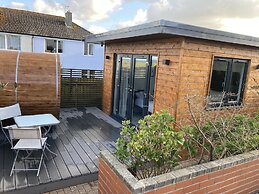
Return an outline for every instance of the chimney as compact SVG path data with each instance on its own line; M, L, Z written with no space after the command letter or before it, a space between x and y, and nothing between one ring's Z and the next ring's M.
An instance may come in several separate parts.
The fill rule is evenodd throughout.
M72 26L72 13L68 10L65 14L65 22L66 26L71 28Z

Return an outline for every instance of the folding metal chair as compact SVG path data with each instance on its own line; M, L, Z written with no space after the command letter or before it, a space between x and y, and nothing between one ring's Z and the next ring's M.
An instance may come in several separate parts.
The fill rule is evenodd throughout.
M16 150L16 154L14 160L10 174L11 177L14 171L22 171L20 170L29 171L37 171L37 175L38 177L41 168L42 162L44 165L46 169L46 166L43 159L44 155L44 151L46 147L46 143L47 137L42 138L41 130L40 126L35 128L10 128L8 129L10 138L11 140L11 149L12 149ZM23 150L27 152L28 154L28 151L37 151L41 150L41 153L39 158L35 157L26 157L21 159L25 161L30 160L34 161L39 160L39 163L38 168L26 168L26 164L24 168L15 168L15 166L18 156L19 152ZM18 140L16 143L14 141Z
M9 106L0 108L0 126L2 131L6 138L9 142L10 144L11 142L10 137L8 135L7 130L10 128L17 128L17 125L15 125L3 126L3 125L2 121L5 120L13 118L17 116L19 116L21 115L21 111L19 103Z

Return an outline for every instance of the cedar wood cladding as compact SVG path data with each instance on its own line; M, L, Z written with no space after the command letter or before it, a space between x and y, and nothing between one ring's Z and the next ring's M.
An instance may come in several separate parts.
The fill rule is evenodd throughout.
M255 68L259 63L259 48L250 46L246 46L235 44L225 43L185 37L175 37L171 38L158 38L151 40L134 41L112 42L106 42L106 47L105 56L110 56L110 59L105 59L104 76L103 109L106 113L111 114L112 110L113 88L113 76L114 54L119 53L148 54L156 54L159 58L156 81L154 110L158 111L162 109L166 109L178 120L187 116L187 105L184 101L185 96L188 94L197 94L205 97L208 93L212 64L214 56L247 59L250 61L244 94L244 102L247 107L249 112L253 112L258 111L259 105L258 95L257 95L255 90L250 88L256 85L254 80L259 80L259 71ZM168 66L162 64L163 59L170 59L170 65ZM202 107L202 100L200 100L200 104Z

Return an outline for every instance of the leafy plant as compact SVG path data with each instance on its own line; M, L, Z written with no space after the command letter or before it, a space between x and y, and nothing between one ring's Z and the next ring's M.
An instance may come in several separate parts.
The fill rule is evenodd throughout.
M184 144L184 133L180 131L174 130L174 120L170 114L165 111L146 116L145 118L139 121L139 127L131 126L129 121L124 121L123 126L121 132L121 137L117 141L117 145L118 149L116 153L117 157L124 163L128 166L131 171L140 179L141 179L161 174L169 171L173 169L178 163L180 158L179 153L182 149Z
M257 149L259 149L259 114L253 116L244 114L246 106L239 106L227 108L222 109L222 108L215 109L211 112L208 112L205 108L197 107L197 104L195 100L188 98L188 110L191 116L189 118L190 124L189 126L183 125L179 127L185 132L186 136L188 136L191 141L187 141L191 146L189 147L198 147L201 152L197 152L200 159L199 163L223 158L246 152Z

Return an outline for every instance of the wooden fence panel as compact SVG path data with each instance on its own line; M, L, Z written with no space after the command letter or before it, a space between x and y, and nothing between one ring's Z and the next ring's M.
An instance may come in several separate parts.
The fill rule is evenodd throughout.
M61 80L61 107L64 108L69 108L92 107L96 107L101 108L102 106L102 99L103 77L103 71L91 70L86 70L66 69L62 69Z
M20 103L21 109L23 115L29 114L50 113L59 118L60 106L60 61L58 55L41 53L36 53L13 51L0 51L0 82L7 85L4 89L0 89L0 107L12 105L16 103Z

